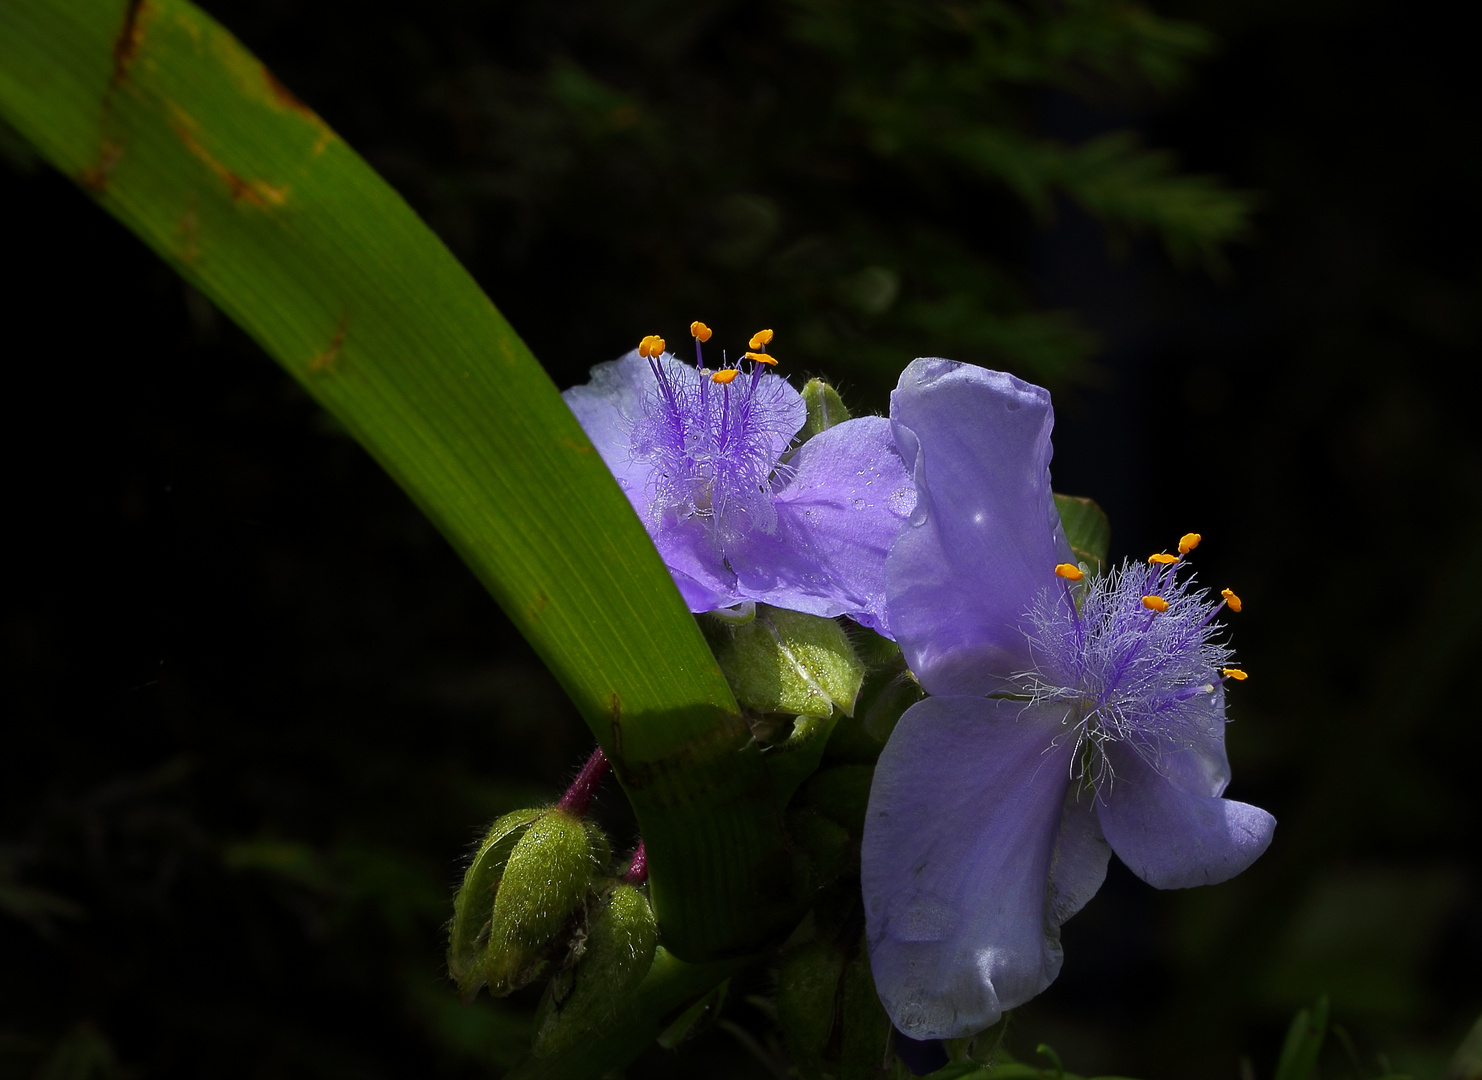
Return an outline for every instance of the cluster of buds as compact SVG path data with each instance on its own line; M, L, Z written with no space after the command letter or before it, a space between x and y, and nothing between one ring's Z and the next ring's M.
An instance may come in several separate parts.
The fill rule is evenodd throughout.
M547 976L550 980L537 1017L536 1054L553 1054L604 1023L631 995L651 967L657 941L656 922L643 888L647 876L645 852L641 844L620 876L612 876L610 846L604 832L585 816L608 762L600 749L595 752L563 798L552 807L511 812L495 822L479 846L455 897L447 961L465 1003L486 986L492 996L504 996Z

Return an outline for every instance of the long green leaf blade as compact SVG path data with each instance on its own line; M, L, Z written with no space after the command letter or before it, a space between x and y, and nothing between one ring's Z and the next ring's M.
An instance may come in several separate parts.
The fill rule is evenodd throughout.
M408 206L314 113L295 99L233 36L186 0L3 0L0 4L0 112L56 167L74 179L235 320L347 427L431 517L550 666L612 758L638 813L650 854L654 901L671 951L697 959L756 942L787 915L778 897L779 839L765 812L766 778L725 682L636 517L544 372L489 300Z

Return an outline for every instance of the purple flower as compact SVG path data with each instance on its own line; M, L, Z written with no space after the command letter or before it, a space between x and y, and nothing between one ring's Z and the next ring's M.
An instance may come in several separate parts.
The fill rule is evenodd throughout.
M1059 927L1099 889L1112 850L1140 877L1158 888L1179 888L1222 881L1243 870L1268 847L1275 819L1261 809L1221 797L1230 777L1224 746L1224 679L1240 677L1213 620L1225 603L1195 587L1180 557L1158 556L1162 563L1128 564L1101 577L1081 576L1060 526L1048 478L1053 417L1048 392L1004 374L939 359L923 359L907 367L892 398L891 418L903 457L914 473L919 501L887 564L887 613L892 630L929 697L905 712L878 761L863 837L862 874L871 962L878 992L895 1025L914 1039L960 1037L979 1031L1047 987L1061 967Z
M711 332L698 322L691 329L696 336L697 366L692 366L664 351L661 338L645 338L639 350L593 369L590 382L563 395L648 529L691 611L708 611L753 600L821 616L847 615L884 632L885 557L915 505L914 487L893 443L890 422L881 416L851 419L820 432L787 456L808 413L801 395L784 379L766 370L776 361L764 351L772 332L764 331L752 338L749 365L706 369L698 351Z

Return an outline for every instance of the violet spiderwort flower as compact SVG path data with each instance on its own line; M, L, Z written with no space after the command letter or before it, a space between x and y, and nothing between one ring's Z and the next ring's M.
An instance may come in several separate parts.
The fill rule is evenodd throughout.
M966 1036L1048 987L1062 965L1058 928L1100 888L1112 850L1142 879L1161 889L1219 882L1239 873L1268 847L1275 819L1256 807L1221 798L1230 776L1224 745L1224 679L1240 679L1213 618L1240 600L1227 590L1221 602L1195 587L1179 556L1161 556L1092 579L1074 564L1055 509L1049 479L1053 415L1047 391L1003 374L936 358L912 362L892 396L891 416L903 458L913 470L919 501L887 564L887 616L908 661L930 697L906 711L877 762L863 839L862 874L869 951L877 990L895 1026L915 1039ZM1180 546L1187 555L1199 538L1191 533Z
M697 347L694 367L665 351L660 337L646 337L635 352L593 368L590 382L563 395L649 531L688 606L697 613L754 601L822 616L848 615L884 633L885 558L915 504L915 488L895 449L889 420L879 416L850 419L814 436L783 461L808 412L800 393L772 371L771 330L754 335L742 365L706 369L700 347L712 332L698 321L690 327Z

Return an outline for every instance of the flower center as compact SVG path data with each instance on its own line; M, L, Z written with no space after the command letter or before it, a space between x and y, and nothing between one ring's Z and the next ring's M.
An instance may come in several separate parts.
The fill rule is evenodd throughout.
M774 335L770 329L752 335L741 364L708 369L701 348L713 335L709 327L698 321L689 327L697 349L694 367L666 352L664 339L652 334L639 343L639 356L647 360L655 379L632 430L632 456L652 463L654 479L650 512L658 528L680 527L698 521L721 554L750 530L775 531L776 518L771 498L779 460L806 416L800 398L785 380L768 372L777 362L766 350Z
M1103 575L1089 576L1083 567L1065 562L1053 568L1058 581L1040 594L1028 614L1033 667L1019 678L1031 700L1070 706L1067 723L1092 751L1106 740L1129 741L1143 748L1205 744L1224 715L1214 691L1228 680L1243 681L1246 673L1228 665L1232 654L1214 619L1224 607L1238 612L1240 599L1227 588L1218 599L1196 586L1184 560L1202 538L1190 532L1179 541L1178 554L1158 553L1142 564L1127 562Z

